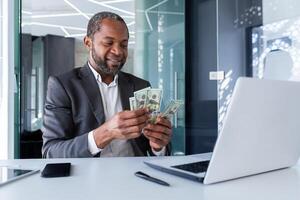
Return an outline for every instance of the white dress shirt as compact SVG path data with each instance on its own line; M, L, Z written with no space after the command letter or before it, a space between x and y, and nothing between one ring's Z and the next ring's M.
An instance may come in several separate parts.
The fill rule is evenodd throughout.
M112 118L115 114L122 111L123 110L118 86L118 75L115 75L114 80L108 85L102 81L101 75L97 73L89 63L88 64L93 73L98 84L102 99L102 100L104 111L106 121L107 121ZM94 131L92 131L88 133L88 147L91 154L94 155L100 152L102 149L98 148L94 139L93 132ZM159 156L164 155L166 151L164 147L161 151L157 152L153 150L152 151L155 155ZM128 142L125 139L124 142Z

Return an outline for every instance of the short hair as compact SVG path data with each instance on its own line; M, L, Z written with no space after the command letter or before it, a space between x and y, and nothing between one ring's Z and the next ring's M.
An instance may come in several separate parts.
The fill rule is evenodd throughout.
M100 12L96 14L89 20L87 28L87 36L93 39L94 34L99 31L101 30L101 26L102 20L107 19L115 20L120 22L124 24L127 30L128 37L129 37L129 33L128 28L123 18L116 14L111 12L103 11L105 12Z

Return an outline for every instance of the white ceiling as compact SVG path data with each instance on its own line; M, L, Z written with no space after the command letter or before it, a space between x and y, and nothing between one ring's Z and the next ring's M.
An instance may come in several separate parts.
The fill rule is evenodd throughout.
M58 35L69 37L83 38L86 32L86 29L89 18L94 14L101 11L110 11L118 14L123 17L128 26L131 38L134 38L135 23L134 4L134 0L50 0L22 0L22 32L38 36L49 34Z

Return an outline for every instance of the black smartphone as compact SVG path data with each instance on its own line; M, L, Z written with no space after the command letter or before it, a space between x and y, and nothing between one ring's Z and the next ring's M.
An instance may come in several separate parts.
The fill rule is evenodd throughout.
M50 163L46 165L41 174L42 177L47 177L45 178L54 177L63 177L70 176L71 167L71 163Z

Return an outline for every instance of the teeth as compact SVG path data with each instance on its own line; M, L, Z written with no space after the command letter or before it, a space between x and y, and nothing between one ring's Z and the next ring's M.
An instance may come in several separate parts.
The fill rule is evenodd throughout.
M111 62L115 62L116 63L121 61L115 60L110 60Z

